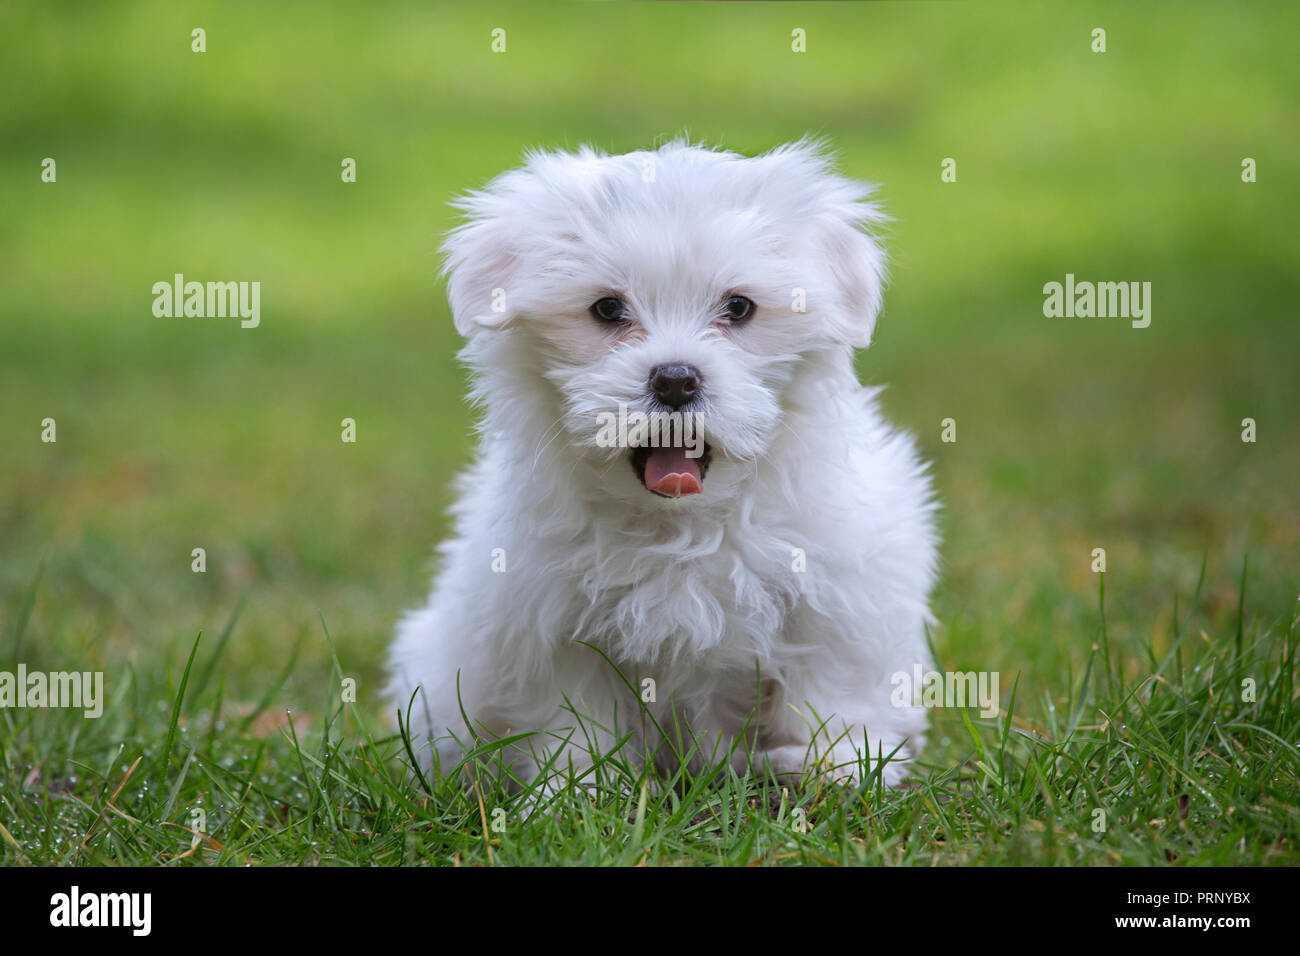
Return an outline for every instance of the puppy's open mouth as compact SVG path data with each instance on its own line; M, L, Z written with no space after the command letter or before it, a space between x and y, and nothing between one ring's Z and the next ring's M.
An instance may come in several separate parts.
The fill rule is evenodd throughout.
M663 497L676 498L700 493L711 458L711 446L705 441L702 455L694 458L688 457L684 447L652 447L644 446L631 449L630 460L633 468L639 479L648 490Z

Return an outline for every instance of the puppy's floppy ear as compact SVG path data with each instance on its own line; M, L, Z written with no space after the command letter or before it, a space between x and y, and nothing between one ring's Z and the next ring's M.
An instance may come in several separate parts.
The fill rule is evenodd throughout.
M456 330L467 337L478 329L498 328L507 324L517 313L512 297L512 282L520 273L521 257L514 240L515 229L511 227L499 199L487 192L471 193L454 204L465 213L465 220L449 234L442 247L445 258L443 273L447 278L447 294Z
M873 186L836 174L828 144L814 137L809 137L777 147L756 160L768 178L763 188L766 195L786 196L792 201L791 214L811 226L811 241L801 239L801 254L810 255L827 266L831 301L817 304L824 327L835 342L862 348L868 347L883 300L883 287L887 279L886 258L873 229L890 219L871 199Z
M865 201L866 187L844 180L843 187L856 188L857 196L840 203L824 217L820 233L827 261L840 301L827 318L837 340L857 348L866 348L870 343L875 324L883 303L883 289L887 279L886 257L876 238L869 230L888 218L873 204Z

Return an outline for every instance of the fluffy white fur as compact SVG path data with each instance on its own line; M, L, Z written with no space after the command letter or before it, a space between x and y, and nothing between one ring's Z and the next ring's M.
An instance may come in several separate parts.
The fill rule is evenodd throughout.
M821 149L804 141L752 158L674 142L655 150L608 157L586 148L574 153L539 153L460 202L467 219L446 240L449 298L483 414L478 459L461 478L455 535L441 546L441 566L426 606L402 619L392 651L391 698L410 715L415 743L430 741L443 773L451 772L474 737L544 731L506 749L516 775L528 780L585 716L554 767L579 773L591 763L587 750L631 733L629 745L670 767L683 748L663 745L655 724L697 748L695 762L729 751L738 770L750 765L786 775L817 771L856 782L884 756L884 782L897 785L924 743L925 711L891 705L891 674L929 664L924 635L937 554L930 483L910 437L888 425L853 370L853 348L868 345L881 303L885 259L870 229L884 219L863 184L836 175ZM652 410L646 382L653 366L667 362L694 364L703 374L703 427L714 452L700 495L669 499L647 492L622 449L597 446L597 414L619 406ZM621 331L602 326L587 310L609 293L624 297L633 317ZM715 320L720 299L737 293L756 302L756 315L734 328ZM640 700L645 678L654 679L655 702Z

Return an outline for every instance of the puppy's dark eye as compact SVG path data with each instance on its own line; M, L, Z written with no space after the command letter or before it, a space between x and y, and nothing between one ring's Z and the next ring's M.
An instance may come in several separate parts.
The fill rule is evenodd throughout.
M601 298L591 305L589 311L594 318L601 322L611 323L622 321L627 318L627 309L625 304L620 298L610 296Z
M745 321L753 315L756 309L755 302L743 296L735 295L727 298L723 305L723 315L733 323L739 323Z

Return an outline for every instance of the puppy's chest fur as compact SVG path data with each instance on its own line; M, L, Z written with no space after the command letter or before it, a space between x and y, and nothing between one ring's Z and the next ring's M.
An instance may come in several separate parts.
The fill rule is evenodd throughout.
M669 521L647 528L596 518L579 540L554 551L555 542L536 541L538 551L566 554L551 584L567 591L570 601L553 638L562 643L584 641L599 647L621 666L704 667L713 672L738 669L752 673L756 662L766 664L777 654L788 617L799 600L798 580L791 567L792 535L775 522L739 526L739 518L700 520L698 515L690 522Z

